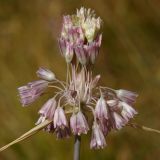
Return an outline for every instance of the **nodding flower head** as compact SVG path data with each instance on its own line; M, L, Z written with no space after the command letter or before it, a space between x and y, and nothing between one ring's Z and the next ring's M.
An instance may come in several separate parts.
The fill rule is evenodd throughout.
M39 111L40 117L37 122L36 125L40 124L49 119L52 122L43 130L56 134L57 138L63 138L71 136L71 132L75 135L87 134L92 127L92 135L90 145L91 148L97 149L104 148L106 145L105 137L109 134L111 130L118 130L124 127L137 113L135 109L132 106L136 100L137 94L123 89L117 90L107 87L100 86L99 83L101 77L100 74L93 76L92 66L95 62L101 45L102 36L99 32L101 27L101 19L95 17L95 13L90 9L86 9L82 7L76 14L64 16L61 33L59 39L59 44L61 52L67 63L66 72L66 80L64 81L57 78L53 72L45 68L40 68L36 73L41 80L31 82L24 86L18 88L20 99L23 106L27 106L32 104L36 100L45 93L49 91L52 97L45 103ZM89 125L93 123L93 127Z

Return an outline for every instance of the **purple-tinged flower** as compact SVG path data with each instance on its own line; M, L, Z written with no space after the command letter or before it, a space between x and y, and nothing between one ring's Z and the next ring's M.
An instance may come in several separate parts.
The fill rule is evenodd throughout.
M38 125L42 123L47 119L49 120L53 120L54 114L56 107L56 102L54 98L52 98L48 100L42 107L39 111L40 117L36 123L36 125ZM53 122L51 123L43 129L46 131L49 132L54 132L54 127Z
M69 129L66 117L64 111L61 107L58 106L56 110L55 111L54 118L53 122L54 120L54 126L57 137L57 138L61 138L68 137L69 135Z
M69 43L69 42L62 38L60 38L59 41L59 45L61 52L62 56L64 56L67 63L70 63L72 61L74 53L73 48L73 43Z
M55 74L51 71L49 69L40 67L36 73L38 77L47 81L52 81L56 79Z
M48 100L42 107L39 111L39 115L40 114L46 118L46 119L53 120L54 115L56 107L56 103L57 104L55 99L53 98L52 98Z
M95 114L96 116L99 120L108 119L108 113L109 115L108 111L107 106L105 99L101 96L99 100L97 102L95 109Z
M104 135L105 136L108 134L112 127L112 124L110 123L110 119L100 119L98 122L100 128Z
M117 96L120 100L125 102L129 104L133 104L136 100L136 99L138 96L139 95L133 92L121 89L115 91L117 95Z
M137 114L138 114L136 110L126 103L124 102L119 102L119 107L123 107L122 108L121 114L122 116L127 122Z
M20 87L18 88L20 99L21 102L23 106L27 106L34 102L37 98L42 95L48 86L48 82L44 80L40 80L32 82L29 83L25 86Z
M77 59L82 65L86 65L89 61L90 60L92 64L94 63L96 58L98 54L101 43L102 35L99 35L99 31L101 26L101 21L100 17L96 18L95 17L94 11L90 10L91 9L86 10L83 6L80 10L77 10L77 14L72 16L68 15L63 17L62 29L61 34L59 40L59 44L61 51L62 54L65 58L67 63L69 63L73 60L74 53L76 53Z
M36 96L37 95L42 95L40 94L44 93L45 89L47 89L48 85L48 81L42 80L36 80L38 81L34 81L29 83L28 84L27 86L31 89L32 93L32 94Z
M77 58L82 65L86 65L88 61L89 56L87 51L87 47L89 46L85 45L79 45L81 46L76 46L75 49L75 51Z
M69 42L70 44L71 42L74 46L77 45L83 44L85 39L85 35L84 34L81 26L76 24L75 21L77 21L77 20L70 16L64 16L63 21L63 25L61 33L61 38L62 38Z
M101 149L102 148L103 149L106 145L106 143L105 138L99 126L95 121L92 127L92 135L90 144L90 148L93 149Z
M55 109L54 122L54 128L66 126L68 126L67 120L63 109L62 108L58 106L56 110Z
M66 48L65 59L67 63L70 63L72 61L74 52L73 49L73 43L66 42Z
M72 21L72 17L69 15L65 15L67 16L63 16L63 23L64 27L66 30L70 29L73 25Z
M18 88L18 90L20 98L20 102L21 102L23 106L27 106L36 100L37 99L32 97L31 89L27 86L22 86Z
M87 133L89 129L89 127L87 121L85 117L81 111L79 111L76 115L74 112L70 119L70 126L74 135L76 135L87 134Z
M114 121L111 113L113 112L111 108L102 96L101 96L99 100L97 102L95 109L95 114L98 121L98 123L104 135L107 135L108 133L111 129L112 127L113 129Z
M88 52L91 64L94 64L97 56L98 54L98 48L96 46L95 42L93 42L89 44L88 48Z
M85 39L83 31L81 27L74 26L68 31L68 35L69 41L71 44L72 42L74 46L79 45L83 45L84 41L84 37Z
M91 42L88 47L88 53L90 58L90 62L93 64L95 63L96 57L98 56L100 45L101 47L102 34L100 34L95 41Z
M74 36L76 44L76 45L80 45L84 44L85 38L85 34L84 36L83 29L81 27L77 27L76 31L77 33L77 40Z
M126 123L126 120L121 117L118 113L114 112L113 111L114 125L115 129L118 129L119 130L126 125L127 121Z
M121 111L122 109L123 108L119 107L119 100L117 99L110 99L112 100L107 100L106 102L108 105L111 111Z
M68 31L72 28L73 24L72 21L71 16L67 15L68 16L63 16L63 24L61 33L61 37L63 37L65 39L69 38L68 37Z

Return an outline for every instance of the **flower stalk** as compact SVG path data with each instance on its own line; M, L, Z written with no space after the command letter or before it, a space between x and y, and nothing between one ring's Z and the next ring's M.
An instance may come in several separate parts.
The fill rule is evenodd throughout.
M75 135L74 148L74 155L73 160L80 160L80 152L81 140L81 136Z

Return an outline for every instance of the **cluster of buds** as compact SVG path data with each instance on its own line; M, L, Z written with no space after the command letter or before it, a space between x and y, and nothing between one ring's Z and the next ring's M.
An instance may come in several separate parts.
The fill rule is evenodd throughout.
M101 45L102 35L103 34L99 34L99 32L101 25L102 20L98 17L97 19L95 16L94 11L93 11L89 9L81 8L82 9L78 10L76 15L68 15L63 17L63 23L62 28L61 35L59 39L59 44L61 51L62 55L64 56L67 63L73 63L73 62L75 58L74 57L83 65L92 64L94 64L96 58L99 52L99 49Z
M101 22L101 18L95 18L94 12L89 9L82 8L78 10L76 15L64 16L61 34L59 41L61 51L67 63L66 81L62 81L56 78L55 74L51 71L45 68L39 68L37 75L40 79L19 88L19 92L20 100L23 106L28 106L36 100L50 89L54 89L52 91L54 95L45 103L39 111L40 116L36 124L37 126L47 120L53 121L43 130L51 133L55 133L58 139L61 138L70 137L71 134L80 136L82 134L87 134L91 128L92 132L90 148L98 149L106 147L106 142L105 138L111 130L119 130L125 126L137 113L135 109L132 107L136 100L137 94L123 89L115 90L108 87L99 86L98 83L100 79L100 75L93 76L90 65L94 64L100 48L102 36L100 33ZM90 114L94 118L89 118Z

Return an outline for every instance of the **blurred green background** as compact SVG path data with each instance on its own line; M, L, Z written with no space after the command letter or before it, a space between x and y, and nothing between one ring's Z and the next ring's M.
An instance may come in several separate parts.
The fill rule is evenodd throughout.
M154 0L87 0L83 1L65 0L0 0L0 129L0 146L3 146L33 127L38 117L37 112L48 96L46 96L27 108L22 107L18 100L17 93L17 87L24 85L28 82L36 79L35 73L39 66L44 66L53 70L59 78L64 79L66 66L59 53L57 38L60 32L62 17L63 14L71 14L75 12L76 8L83 6L94 9L99 16L103 19L103 39L101 51L95 66L94 74L101 73L102 76L101 83L112 88L122 88L138 92L139 96L136 107L140 114L135 119L136 122L154 128L160 129L160 35L160 0ZM110 160L143 160L160 159L160 136L156 134L141 131L127 127L118 132L112 132L107 138L108 146L103 150L94 151L89 149L90 135L82 137L81 159L86 160L90 159L95 160L99 159ZM72 160L72 155L74 138L57 141L54 135L41 132L31 138L12 147L0 154L0 160Z

